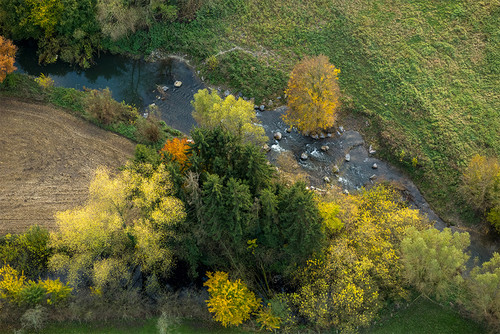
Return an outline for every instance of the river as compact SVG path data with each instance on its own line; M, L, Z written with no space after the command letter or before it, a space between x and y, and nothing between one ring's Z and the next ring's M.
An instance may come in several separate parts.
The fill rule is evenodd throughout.
M89 88L96 89L108 87L116 100L132 104L142 110L151 103L158 105L163 119L167 124L187 134L196 123L191 115L192 109L190 102L197 91L206 87L192 68L185 62L176 58L147 62L143 60L137 60L117 55L103 54L92 68L84 70L59 62L45 66L38 65L33 47L20 48L16 61L19 72L37 76L42 73L53 78L56 85L78 89ZM367 146L359 132L347 129L330 134L321 140L303 136L295 130L289 133L280 117L284 108L273 110L258 112L257 116L262 123L270 140L268 158L273 162L281 152L290 150L309 177L312 186L322 189L329 185L324 181L325 175L334 184L341 186L344 191L352 192L381 180L394 182L403 187L405 194L411 205L427 215L434 222L436 228L442 229L447 226L433 211L420 192L410 179L395 167L378 159L367 151ZM480 263L489 260L493 252L499 250L499 242L493 238L473 231L468 231L471 235L470 260L469 265L473 264L473 258L477 257ZM273 139L273 134L279 131L283 136L280 141ZM166 93L161 96L156 88L166 86ZM173 83L178 80L182 82L182 86L176 89ZM305 160L300 159L302 152L309 157ZM322 151L321 146L329 146L328 152ZM336 164L339 169L337 174L332 169ZM345 161L346 154L350 154L350 161ZM453 227L456 231L466 231L465 229Z

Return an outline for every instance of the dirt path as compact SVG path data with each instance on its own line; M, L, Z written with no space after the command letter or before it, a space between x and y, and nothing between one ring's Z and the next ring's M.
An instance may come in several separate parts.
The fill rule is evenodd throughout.
M50 228L55 228L54 212L72 208L83 203L87 197L89 183L95 169L101 165L114 169L124 164L133 153L134 144L128 140L99 128L94 125L60 110L47 106L22 102L15 99L0 97L0 234L24 232L30 225L37 224Z

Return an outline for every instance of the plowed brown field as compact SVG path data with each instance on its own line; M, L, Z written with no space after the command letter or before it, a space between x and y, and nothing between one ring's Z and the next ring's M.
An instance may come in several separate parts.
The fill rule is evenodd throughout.
M69 209L84 203L87 198L89 184L95 169L99 166L106 166L113 170L124 164L133 153L134 144L126 139L101 129L96 126L63 111L48 106L22 102L18 100L0 97L0 234L24 232L30 225L37 224L51 229L55 228L54 212Z

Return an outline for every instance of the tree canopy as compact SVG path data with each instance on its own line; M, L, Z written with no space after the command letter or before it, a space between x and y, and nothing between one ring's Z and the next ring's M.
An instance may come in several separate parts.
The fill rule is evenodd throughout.
M288 96L288 109L282 119L290 126L294 126L304 133L308 133L331 127L335 122L337 107L338 109L340 90L338 84L338 74L340 70L330 63L327 56L322 55L315 57L307 57L295 66L291 73L286 92Z
M0 35L0 84L5 79L7 74L12 73L17 68L14 66L15 58L16 48L12 42Z
M214 90L210 93L205 88L194 95L194 100L192 104L194 108L193 116L200 126L212 129L216 127L221 126L246 141L259 145L264 144L268 139L265 134L265 131L256 118L253 103L246 101L241 98L236 99L232 94L223 99Z

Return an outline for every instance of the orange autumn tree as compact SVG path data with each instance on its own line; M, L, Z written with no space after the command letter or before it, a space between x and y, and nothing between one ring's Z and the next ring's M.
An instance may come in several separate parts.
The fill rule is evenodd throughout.
M178 139L180 138L175 138L171 140L167 140L164 146L160 151L160 153L163 159L168 158L179 163L183 168L187 167L186 163L188 158L187 151L189 149L188 140L187 138Z
M1 36L0 37L0 84L6 77L6 75L16 70L16 67L14 66L16 49L15 45L9 40Z
M337 76L340 70L330 63L327 57L323 55L315 57L307 57L296 65L291 73L287 88L285 92L288 96L288 111L283 115L283 119L287 125L297 127L302 133L306 134L331 127L334 123L339 102L340 91Z

